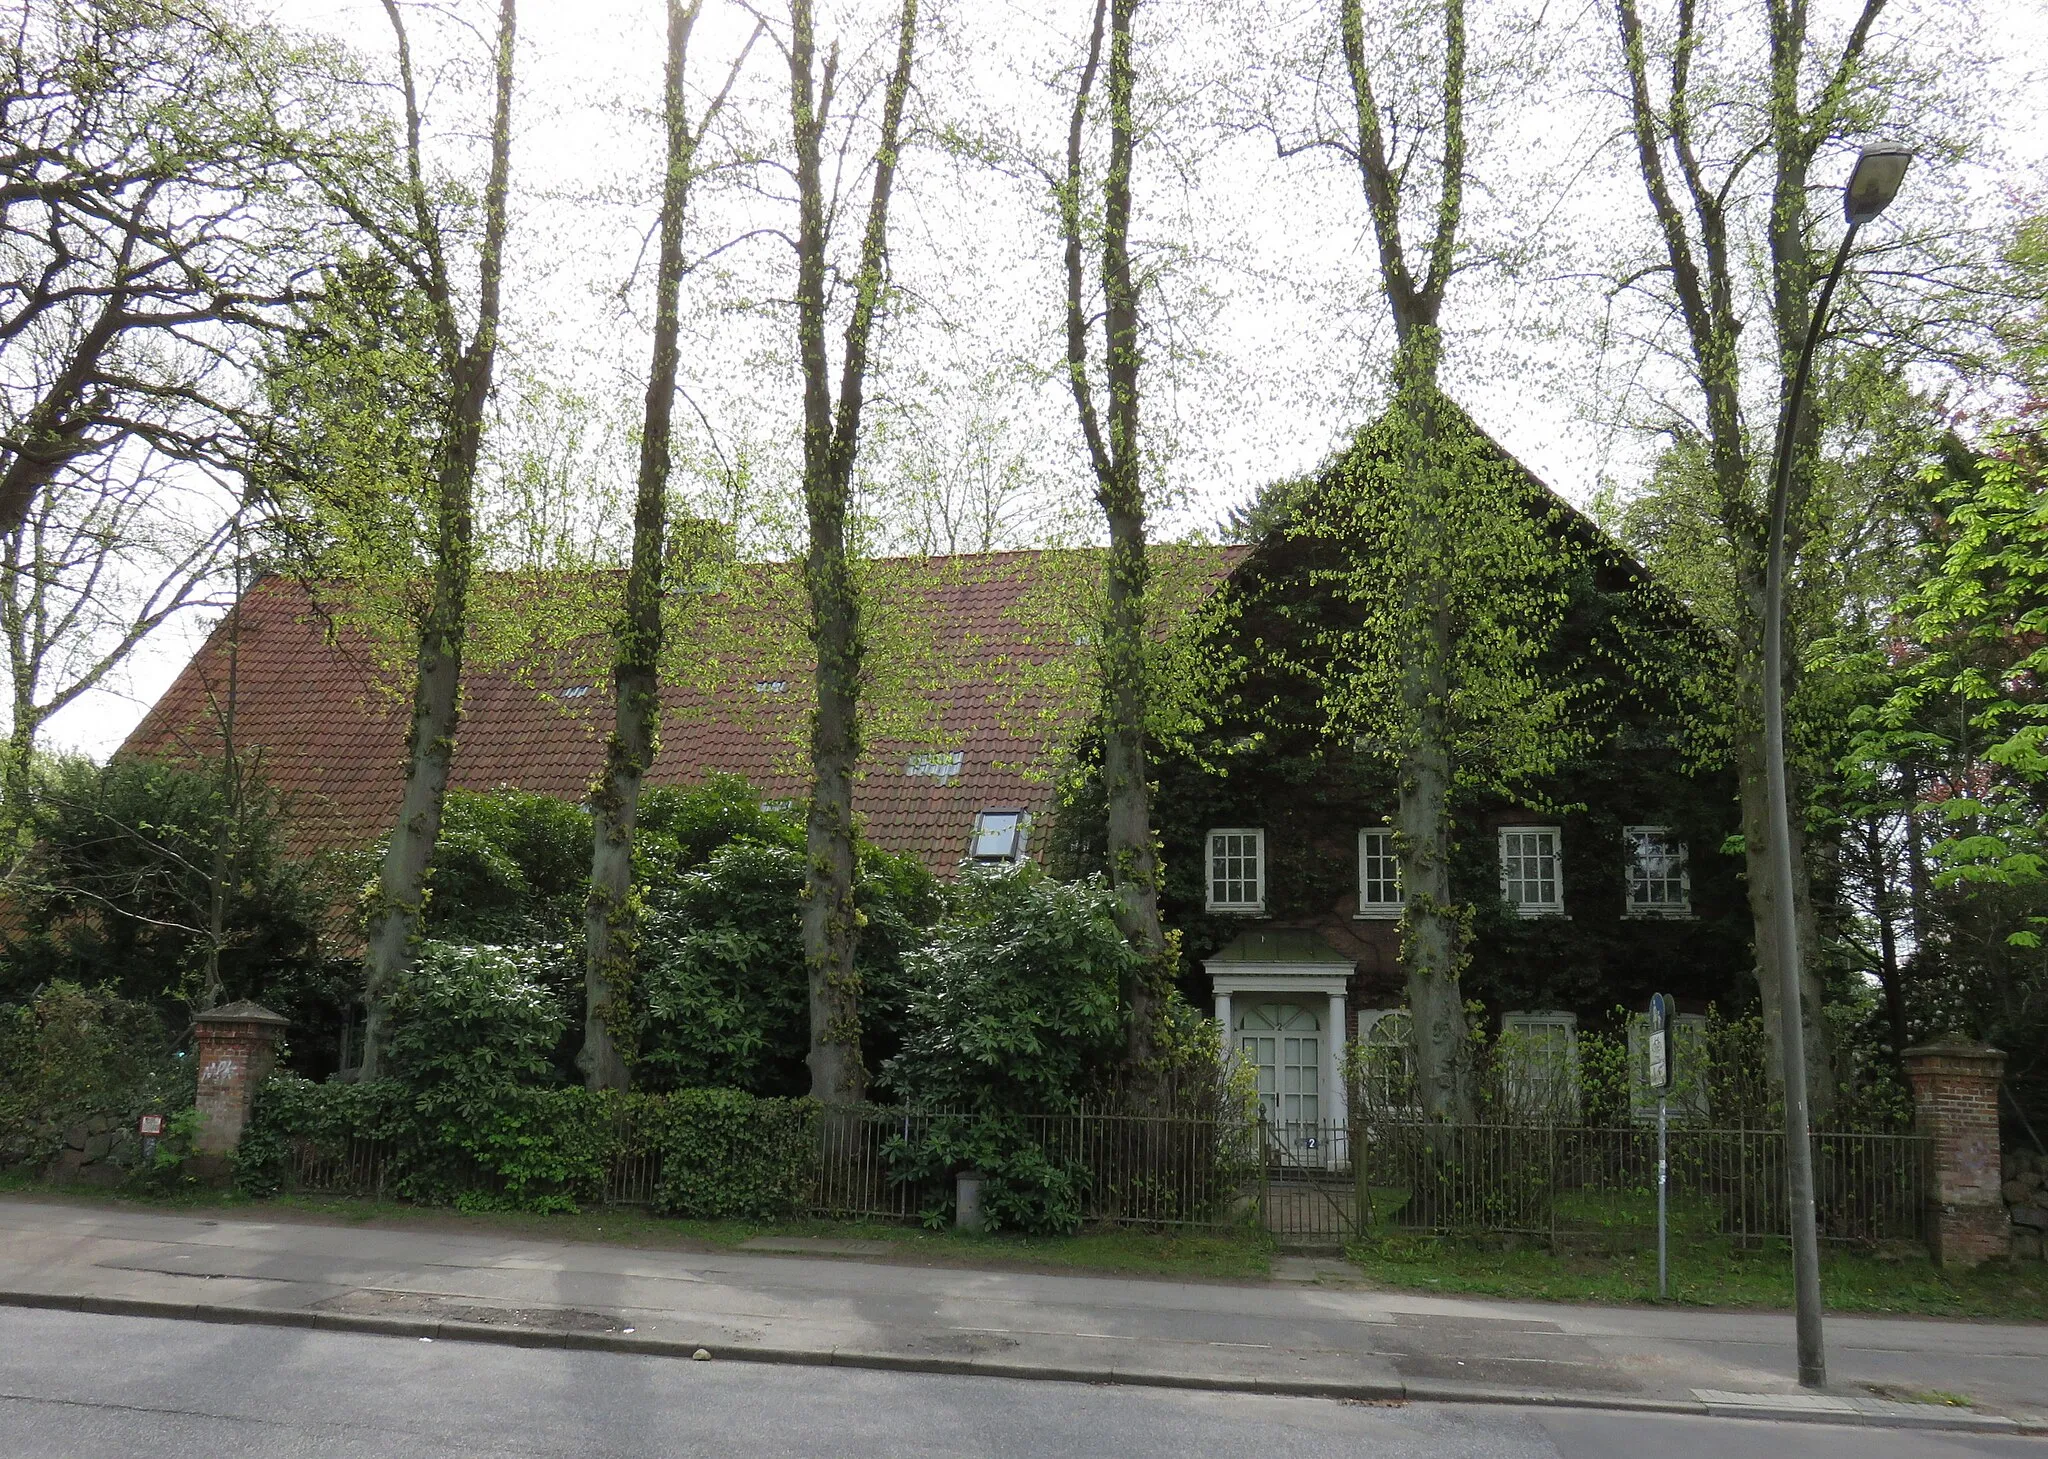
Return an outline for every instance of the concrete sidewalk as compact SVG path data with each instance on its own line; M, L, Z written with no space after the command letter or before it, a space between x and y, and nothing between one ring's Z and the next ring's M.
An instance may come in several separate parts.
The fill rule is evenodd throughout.
M262 1211L201 1217L0 1198L0 1303L689 1356L703 1348L715 1359L820 1364L1354 1398L1532 1403L2048 1433L2048 1326L1834 1316L1829 1323L1830 1395L1796 1390L1789 1315L1496 1302L1379 1291L1341 1280L1342 1264L1282 1258L1271 1283L1200 1283L892 1265L887 1243L776 1241L770 1251L670 1251L539 1240L480 1231L413 1230L273 1219ZM1973 1410L1887 1400L1881 1394L1934 1390L1969 1395Z

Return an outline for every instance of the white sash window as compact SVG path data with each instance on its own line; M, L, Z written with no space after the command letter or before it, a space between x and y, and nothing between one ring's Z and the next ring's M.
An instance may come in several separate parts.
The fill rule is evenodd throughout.
M1500 878L1501 895L1523 918L1563 914L1560 842L1560 829L1553 826L1509 826L1499 830Z
M1265 870L1263 830L1254 828L1223 828L1211 830L1208 835L1209 859L1207 909L1213 911L1240 912L1264 912Z

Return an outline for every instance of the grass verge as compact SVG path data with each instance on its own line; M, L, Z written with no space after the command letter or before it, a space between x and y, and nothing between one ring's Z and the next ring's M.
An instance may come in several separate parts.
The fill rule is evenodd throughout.
M1564 1251L1485 1240L1392 1235L1353 1245L1346 1253L1370 1282L1406 1289L1533 1300L1613 1304L1657 1302L1657 1264L1654 1246L1607 1252ZM2048 1264L1993 1262L1968 1272L1937 1268L1921 1251L1889 1251L1823 1250L1821 1275L1825 1303L1830 1311L2017 1320L2048 1320ZM1790 1250L1782 1241L1746 1249L1727 1239L1697 1239L1673 1243L1670 1252L1670 1302L1680 1304L1736 1308L1790 1308L1793 1290Z
M1085 1231L1071 1236L973 1235L890 1224L806 1219L776 1222L686 1220L656 1216L635 1208L597 1208L562 1214L459 1210L349 1197L286 1195L264 1200L195 1188L152 1193L85 1187L56 1187L32 1178L0 1176L0 1193L66 1203L321 1222L399 1229L449 1230L675 1250L730 1250L761 1236L889 1243L891 1260L932 1266L985 1267L1207 1280L1258 1280L1268 1276L1273 1242L1261 1231L1167 1234L1139 1231Z

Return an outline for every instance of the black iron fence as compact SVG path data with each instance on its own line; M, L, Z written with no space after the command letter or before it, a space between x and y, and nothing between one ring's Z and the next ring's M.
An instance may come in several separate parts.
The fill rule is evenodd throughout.
M1004 1116L994 1121L961 1113L857 1105L823 1110L789 1137L801 1141L808 1188L801 1212L822 1217L898 1221L947 1218L953 1197L955 1171L944 1152L994 1144L1058 1180L1085 1225L1214 1228L1256 1221L1261 1169L1259 1130L1254 1122L1188 1115L1147 1115L1087 1109L1069 1113ZM289 1183L299 1191L374 1196L397 1194L398 1151L389 1141L350 1136L335 1142L299 1141L294 1147ZM592 1198L607 1206L655 1205L663 1185L664 1149L628 1116L613 1130L612 1153ZM493 1192L503 1184L470 1160L436 1163L437 1188Z
M1266 1222L1278 1235L1341 1238L1374 1231L1482 1232L1536 1236L1551 1240L1604 1237L1623 1244L1655 1234L1658 1148L1654 1126L1586 1127L1552 1124L1435 1125L1418 1120L1377 1119L1346 1127L1286 1131L1269 1141ZM1720 1236L1752 1240L1788 1235L1783 1133L1675 1127L1669 1132L1668 1205L1672 1233L1679 1237ZM1928 1142L1924 1135L1822 1131L1812 1135L1819 1228L1823 1239L1849 1243L1922 1239L1928 1188Z
M1095 1226L1216 1229L1260 1223L1279 1237L1341 1242L1376 1232L1484 1232L1568 1239L1648 1240L1655 1230L1657 1149L1655 1128L1514 1124L1439 1125L1381 1118L1344 1124L1278 1126L1253 1118L1086 1111L1004 1118L1004 1149L1024 1152L1065 1181L1080 1221ZM806 1214L887 1221L946 1219L957 1165L946 1157L987 1127L962 1114L864 1106L826 1110L788 1136L805 1142ZM1669 1134L1669 1212L1674 1236L1759 1239L1786 1235L1784 1136L1780 1132L1679 1127ZM1821 1236L1841 1243L1921 1239L1928 1191L1928 1140L1913 1134L1817 1133L1813 1138ZM297 1189L380 1196L393 1193L393 1150L383 1141L352 1137L331 1145L299 1144L291 1173ZM595 1200L612 1205L653 1205L662 1186L663 1150L640 1129L621 1127ZM491 1187L489 1172L476 1171L478 1189Z

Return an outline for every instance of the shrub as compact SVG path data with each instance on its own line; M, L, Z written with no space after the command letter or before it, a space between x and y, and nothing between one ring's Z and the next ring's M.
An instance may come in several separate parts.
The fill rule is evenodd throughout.
M1111 918L1112 894L1099 882L1061 883L1029 866L969 874L949 892L946 916L927 945L906 958L909 987L902 1051L884 1067L885 1082L908 1104L967 1116L934 1121L925 1138L893 1146L894 1175L916 1183L939 1182L963 1168L982 1171L984 1212L993 1227L1039 1232L1071 1232L1081 1221L1090 1176L1079 1160L1049 1156L1032 1136L1025 1115L1074 1110L1088 1094L1106 1091L1120 1064L1124 1040L1123 985L1140 963Z
M792 821L761 810L744 783L721 777L688 792L664 790L641 847L645 888L637 957L644 1023L635 1070L636 1085L654 1089L722 1085L765 1095L794 1095L808 1086L809 1011L800 922L805 871L802 834ZM933 878L918 862L863 846L855 885L856 905L864 921L856 963L862 979L863 1050L872 1068L894 1053L906 997L904 959L937 909Z
M909 993L902 1051L885 1067L885 1082L906 1102L927 1108L984 1112L1067 1111L1111 1076L1123 1055L1124 1019L1120 989L1140 964L1111 916L1114 895L1099 881L1061 884L1027 864L1013 869L969 873L950 893L945 917L927 945L908 956Z
M815 1170L817 1104L807 1099L760 1099L735 1090L700 1089L677 1092L655 1105L658 1144L663 1157L655 1208L668 1214L700 1218L784 1219L800 1213L807 1201Z
M80 759L56 762L38 782L23 831L32 844L6 876L10 905L0 970L0 996L24 997L44 983L105 984L120 997L150 1004L167 1015L198 996L208 951L216 847L223 835L230 855L219 966L226 999L254 998L291 1019L302 1035L337 1021L345 977L320 946L328 908L338 897L321 867L285 856L281 806L259 780L247 783L238 809L229 805L218 770L121 757L102 767Z
M561 943L580 929L592 851L591 819L574 803L546 794L502 788L488 792L450 791L434 855L425 922L430 935L447 940L494 944Z
M549 1058L566 1024L563 1009L546 984L549 972L565 955L559 947L503 947L427 941L394 991L389 1006L388 1054L392 1077L423 1095L486 1099L505 1087L551 1081L555 1072Z
M806 1203L815 1171L815 1106L807 1100L760 1099L734 1090L690 1090L671 1095L624 1095L582 1089L500 1085L492 1098L470 1104L467 1123L452 1122L433 1103L391 1079L365 1084L317 1083L279 1075L263 1085L236 1159L237 1186L249 1195L270 1195L288 1186L300 1150L334 1159L346 1155L354 1142L375 1141L382 1147L386 1185L401 1196L427 1202L540 1211L567 1210L600 1197L613 1162L624 1155L659 1151L663 1160L654 1205L662 1212L702 1218L774 1219L799 1213Z
M808 988L798 919L805 864L799 849L738 840L717 848L702 868L682 871L670 884L649 890L639 936L639 966L647 1013L635 1081L655 1089L723 1084L756 1092L803 1088L808 1038Z

